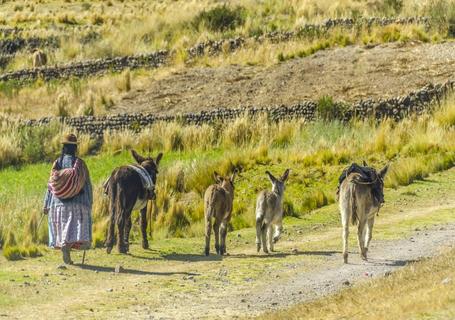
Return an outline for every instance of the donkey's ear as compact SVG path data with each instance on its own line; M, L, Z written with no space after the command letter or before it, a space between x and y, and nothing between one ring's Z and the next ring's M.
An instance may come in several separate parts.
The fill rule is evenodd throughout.
M163 156L163 153L159 153L157 156L156 160L155 161L156 166L158 166Z
M290 169L286 169L286 170L282 176L281 176L280 180L283 182L285 182L288 178L290 171Z
M236 169L238 168L234 169L233 173L231 174L230 179L231 183L233 183L235 178L236 177L238 173L238 169Z
M363 166L366 167L368 166L365 160L363 160Z
M139 165L140 164L145 161L145 158L140 155L133 149L131 149L131 153L133 157L136 161Z
M389 164L385 165L379 172L380 173L378 173L381 178L384 179L384 178L387 173L389 168Z
M216 183L221 183L223 179L216 171L214 171L213 176Z
M275 183L277 179L268 171L264 172L267 174L269 178L272 183Z

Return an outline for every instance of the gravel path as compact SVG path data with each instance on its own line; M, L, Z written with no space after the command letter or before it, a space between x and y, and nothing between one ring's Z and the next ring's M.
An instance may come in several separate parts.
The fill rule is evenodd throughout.
M441 83L452 77L455 72L455 41L437 44L410 43L406 44L385 44L371 48L356 46L321 51L307 58L291 60L268 67L234 65L216 68L204 67L187 68L149 83L143 89L130 91L112 110L113 113L128 113L140 111L144 112L169 113L207 110L217 107L235 107L248 105L265 106L284 104L288 105L306 100L316 100L325 95L333 96L336 100L353 101L368 98L386 98L405 94L422 87L429 83Z

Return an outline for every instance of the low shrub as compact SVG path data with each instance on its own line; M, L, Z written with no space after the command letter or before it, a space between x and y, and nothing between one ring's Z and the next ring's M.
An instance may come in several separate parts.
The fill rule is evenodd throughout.
M7 260L11 261L15 261L23 259L20 248L16 246L5 246L3 249L3 255Z
M228 30L232 30L239 26L241 26L245 23L246 13L246 8L239 6L232 8L226 5L224 5L215 7L207 11L200 12L197 16L193 18L192 22L193 28L198 29L204 27L212 31L218 32L222 32Z
M319 118L325 121L342 120L342 117L347 108L344 104L340 103L334 103L332 96L323 96L318 100L317 109L317 114Z

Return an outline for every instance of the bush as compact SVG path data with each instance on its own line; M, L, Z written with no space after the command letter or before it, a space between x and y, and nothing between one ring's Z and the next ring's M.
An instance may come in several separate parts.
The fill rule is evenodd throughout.
M449 29L449 37L450 35L450 31L455 28L453 25L455 21L455 2L448 0L432 0L427 2L425 6L423 11L424 15L429 16L433 24L438 26L441 29L445 30Z
M299 215L296 208L294 206L293 202L290 200L286 198L285 198L283 202L283 216L299 217Z
M11 261L15 261L23 259L22 255L21 254L21 250L16 246L8 246L3 249L3 255L7 260Z
M32 257L38 257L42 256L42 254L40 250L39 250L37 246L32 245L32 246L27 247L23 249L23 256Z
M57 17L57 22L64 24L68 24L72 25L77 24L77 21L75 17L74 16L70 16L67 14L62 14Z
M158 219L158 224L164 224L167 228L168 236L173 237L184 237L184 230L189 227L190 223L188 219L185 215L183 206L173 200L169 209L169 211L161 215L161 219Z
M234 8L231 8L226 5L222 5L209 10L200 12L193 20L192 23L193 27L197 29L203 26L207 28L212 31L218 32L222 32L228 30L232 30L239 26L243 25L245 21L246 11L244 7L238 6Z
M342 104L334 102L332 97L330 96L322 96L318 101L317 109L317 113L318 117L325 121L332 121L341 118L346 108L347 107Z
M32 163L40 161L50 160L51 156L53 157L56 150L52 150L49 146L51 141L58 135L59 131L59 125L48 125L50 126L32 127L23 127L19 130L18 134L19 134L20 145L22 152L21 162L28 163Z

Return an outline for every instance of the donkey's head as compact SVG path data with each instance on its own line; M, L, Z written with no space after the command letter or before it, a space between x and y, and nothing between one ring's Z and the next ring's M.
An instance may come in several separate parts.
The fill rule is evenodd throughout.
M386 164L381 170L377 171L375 169L378 180L378 187L380 187L382 192L384 185L384 179L388 171L389 165L390 164Z
M370 174L371 183L366 184L371 188L371 189L373 197L377 200L378 204L381 205L384 201L384 191L383 193L384 185L384 179L388 171L389 165L390 164L386 164L381 170L377 171L376 169L369 167L371 169ZM364 167L368 167L367 163L364 160L363 163Z
M131 154L138 164L142 166L150 175L154 184L156 185L156 180L158 172L158 168L160 160L162 159L163 153L159 153L155 159L151 157L144 157L138 154L135 150L131 150Z
M282 195L285 189L285 182L287 181L290 171L290 169L286 169L286 170L283 174L279 179L275 178L269 171L265 171L268 176L272 184L272 191L280 195Z
M216 183L226 190L231 193L233 193L234 189L234 184L235 178L238 172L238 170L234 170L234 172L228 177L224 177L220 175L215 171L214 172L213 176Z

